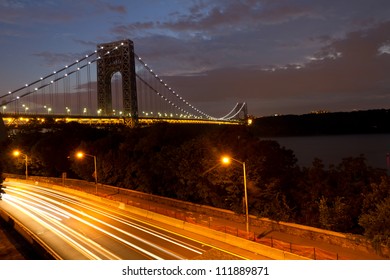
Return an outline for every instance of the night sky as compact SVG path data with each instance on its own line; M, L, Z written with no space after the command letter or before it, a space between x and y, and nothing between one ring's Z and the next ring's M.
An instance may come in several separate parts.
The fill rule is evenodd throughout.
M125 39L134 40L136 53L177 92L202 111L217 117L225 115L238 102L247 101L250 114L257 116L280 114L303 114L314 110L345 111L390 108L390 0L192 0L131 0L127 1L107 0L33 0L0 0L0 96L78 59L96 49L96 44Z

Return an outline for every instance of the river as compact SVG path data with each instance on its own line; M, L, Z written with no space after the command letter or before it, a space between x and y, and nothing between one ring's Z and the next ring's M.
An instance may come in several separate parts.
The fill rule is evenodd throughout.
M350 157L355 157L363 154L367 160L368 165L379 168L387 168L387 153L390 153L390 134L360 134L358 135L341 135L319 136L280 137L265 138L278 141L280 145L293 151L298 160L298 165L307 167L311 165L314 158L318 158L322 160L327 167L330 164L339 164L343 158Z

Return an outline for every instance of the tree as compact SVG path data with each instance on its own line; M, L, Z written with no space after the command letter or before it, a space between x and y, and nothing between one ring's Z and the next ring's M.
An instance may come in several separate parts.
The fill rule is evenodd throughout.
M362 213L359 219L359 223L364 229L364 235L374 242L373 243L377 245L381 244L390 245L390 183L388 177L383 176L380 183L372 183L370 187L371 187L371 191L365 195L363 202Z
M343 197L336 197L333 201L329 201L326 197L322 196L318 202L319 214L319 221L320 227L330 230L341 232L347 232L350 230L352 222L352 216L348 214L349 208L344 201Z
M295 186L297 187L291 190L291 194L294 204L297 218L296 222L316 227L320 227L319 216L319 201L324 208L325 205L323 200L327 195L329 191L328 174L321 159L315 158L310 167L303 168L301 172L296 175L297 182Z

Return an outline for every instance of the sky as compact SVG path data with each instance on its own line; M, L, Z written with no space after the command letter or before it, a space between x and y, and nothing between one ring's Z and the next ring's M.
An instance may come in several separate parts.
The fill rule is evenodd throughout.
M130 38L134 43L136 53L177 92L196 107L206 113L216 117L223 116L231 110L237 102L247 102L249 114L259 117L277 114L304 114L314 111L323 110L333 112L390 108L390 0L206 0L124 0L0 0L0 95L21 86L55 70L96 49L97 44Z

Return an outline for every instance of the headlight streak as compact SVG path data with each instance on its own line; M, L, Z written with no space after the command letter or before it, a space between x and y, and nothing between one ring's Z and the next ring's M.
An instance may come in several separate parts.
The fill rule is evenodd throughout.
M66 198L63 194L58 194L52 190L48 191L48 190L38 186L30 186L39 189L38 192L51 195L51 196L59 198L64 201L72 203L76 205L87 209L94 212L105 216L109 218L117 221L121 223L147 233L151 235L169 242L198 254L202 254L204 252L194 249L192 247L185 245L167 237L155 231L141 226L137 226L133 223L130 223L121 218L117 218L113 215L110 215L102 211L97 210L85 204L79 202L75 200ZM60 204L63 207L65 207L80 214L105 225L126 235L146 244L158 250L168 254L178 259L183 259L183 257L165 249L157 245L146 240L121 229L110 224L102 221L94 217L72 207ZM48 200L53 203L60 203L47 197L43 197L37 194L33 194ZM92 225L76 216L72 216L73 218L78 219L88 225L90 226ZM123 242L121 238L114 235L112 237ZM105 230L99 228L95 228L102 231ZM130 246L128 242L124 243ZM68 213L69 215L73 214Z
M77 213L82 216L86 217L103 224L124 234L150 246L158 250L169 254L179 259L183 258L179 256L170 252L166 251L162 248L139 237L129 233L125 231L111 225L83 212L72 207L68 205L59 203L58 201L43 196L38 194L33 194L33 195L49 201L54 204L61 204L61 206ZM134 244L103 229L73 214L69 213L69 216L97 230L129 246L130 247L135 249L142 253L151 257L158 260L162 260L164 259Z
M11 202L17 203L23 206L27 209L28 209L32 210L40 215L44 216L49 217L56 220L61 221L62 219L54 215L35 206L32 206L37 203L30 203L26 200L21 198L16 198L12 196L7 197L8 201L13 201ZM30 204L34 204L32 205Z
M120 260L121 258L110 252L94 241L84 236L71 228L60 222L62 220L48 213L28 204L25 199L17 198L10 196L9 199L16 204L19 204L25 208L27 212L29 210L37 213L52 223L53 223L59 228L66 232L70 235L79 240L92 246L93 248L108 259L115 259ZM79 242L73 241L73 244L77 244L76 246L82 247ZM102 258L97 258L100 259Z
M41 208L42 208L55 213L64 218L70 219L69 215L66 215L67 212L63 211L59 208L53 205L49 204L42 200L36 198L32 196L29 196L29 200L19 197L17 198L21 201L24 201L26 204L35 205L36 209L36 211L40 211L44 212L45 211L38 209ZM57 217L47 212L46 211L47 214L58 220L63 220L59 217ZM22 193L11 189L9 190L12 194L12 192L21 194ZM41 203L43 204L39 204L35 202L30 201L30 200L37 201ZM9 197L12 199L12 196ZM52 208L48 207L51 206Z
M180 241L172 237L170 237L162 233L156 231L147 227L130 222L124 219L108 213L102 211L77 201L67 199L62 195L56 195L52 194L53 197L59 197L65 201L70 202L78 206L107 217L111 219L144 232L151 235L169 242L186 249L194 252L198 254L203 254L204 250L202 251L195 249L196 247L189 244L184 244ZM43 194L47 192L42 191ZM122 213L118 215L123 215ZM143 221L138 221L141 222Z
M132 227L149 234L181 247L194 252L198 254L201 254L205 251L196 250L194 246L187 244L187 245L182 243L177 239L168 236L152 229L150 229L141 225L138 225L132 222L130 222L124 219L104 212L85 205L80 204L80 206L82 206L101 215L105 216L109 218L117 221L128 226Z
M17 204L7 199L7 202L12 205L20 211L34 220L46 228L54 232L58 235L61 236L64 241L65 241L85 256L90 259L101 259L80 244L77 244L74 240L62 233L62 232L44 221L26 209L23 208Z

